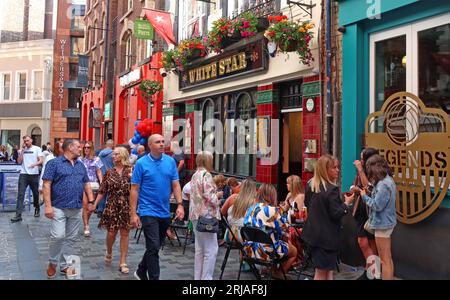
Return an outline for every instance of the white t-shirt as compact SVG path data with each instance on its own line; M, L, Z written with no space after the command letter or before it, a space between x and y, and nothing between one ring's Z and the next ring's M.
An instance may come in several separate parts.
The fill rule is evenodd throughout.
M191 193L191 184L189 181L188 183L184 185L182 192L182 200L187 201L189 201L189 197Z
M29 147L31 148L26 148L21 150L23 155L23 161L21 167L21 174L38 175L39 173L39 168L40 167L36 166L33 168L29 168L30 165L35 164L38 162L38 157L42 157L42 151L40 147L34 146Z

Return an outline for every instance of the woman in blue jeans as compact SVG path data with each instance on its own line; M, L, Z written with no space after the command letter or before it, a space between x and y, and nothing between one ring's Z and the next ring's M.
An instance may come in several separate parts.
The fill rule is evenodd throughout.
M378 252L381 260L382 276L382 280L392 280L394 276L394 268L391 251L391 235L396 224L396 210L395 206L396 200L396 186L394 181L390 175L390 170L387 161L379 155L372 155L366 163L367 177L374 187L374 189L371 196L368 196L365 189L360 191L363 200L370 209L369 218L365 226L366 230L373 231Z

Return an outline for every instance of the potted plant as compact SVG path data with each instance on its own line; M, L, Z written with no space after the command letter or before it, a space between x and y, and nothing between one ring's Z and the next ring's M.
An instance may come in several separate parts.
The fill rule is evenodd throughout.
M243 13L233 20L233 26L234 30L240 32L241 37L244 38L248 39L251 37L255 36L258 31L257 27L258 25L258 19L256 15L254 13L250 12L245 12Z
M300 24L292 21L289 21L286 16L269 16L268 19L271 25L265 32L265 37L271 42L275 42L278 46L281 52L291 52L296 51L302 63L309 65L313 59L309 44L313 36L311 29L314 27L314 24L308 22L304 22Z
M162 90L162 85L159 81L151 80L143 80L139 86L139 90L140 90L143 97L149 101L150 101L152 95L153 95Z
M221 18L213 22L213 25L211 29L208 33L207 40L207 45L213 52L220 53L222 49L223 49L235 42L239 41L240 37L239 32L234 30L233 24L231 20L226 18Z
M189 63L191 61L198 58L206 56L207 52L206 51L206 47L200 38L191 38L193 39L188 39L181 41L178 47L180 61L179 61L183 67Z
M163 52L162 59L162 64L164 68L167 72L169 72L175 69L176 69L177 64L176 63L180 55L178 49L174 49L172 50L168 50Z

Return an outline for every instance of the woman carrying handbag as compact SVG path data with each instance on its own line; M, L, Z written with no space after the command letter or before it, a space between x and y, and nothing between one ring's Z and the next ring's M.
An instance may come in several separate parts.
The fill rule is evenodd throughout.
M211 153L206 151L202 151L197 154L196 161L197 168L191 179L190 210L190 214L189 219L193 222L193 226L195 235L195 249L194 272L194 280L212 280L218 251L217 235L218 227L218 221L220 218L220 204L221 192L217 192L217 188L214 182L211 174L213 162L213 157Z

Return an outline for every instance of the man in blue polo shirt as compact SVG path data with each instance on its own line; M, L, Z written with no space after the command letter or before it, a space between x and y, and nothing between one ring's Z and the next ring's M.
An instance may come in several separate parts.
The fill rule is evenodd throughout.
M52 220L51 224L49 250L49 265L47 271L48 278L55 278L57 264L60 263L60 271L69 278L74 278L78 275L73 268L68 260L69 256L73 253L73 246L77 239L78 232L81 224L81 210L83 206L83 192L86 192L89 201L85 205L94 205L94 199L86 169L83 163L78 159L81 154L81 149L79 141L74 139L66 139L62 146L64 154L48 162L43 175L43 194L45 206L45 216Z
M131 192L130 196L131 218L131 224L136 227L142 226L146 242L146 251L140 264L137 271L134 274L137 279L144 280L158 280L160 275L159 260L159 250L164 239L170 224L170 195L173 193L178 203L178 207L176 211L176 217L181 220L184 218L184 209L182 203L181 190L176 163L173 158L164 153L164 137L158 134L149 137L148 145L150 149L150 153L137 161L133 173L131 180ZM138 205L138 212L136 209Z

